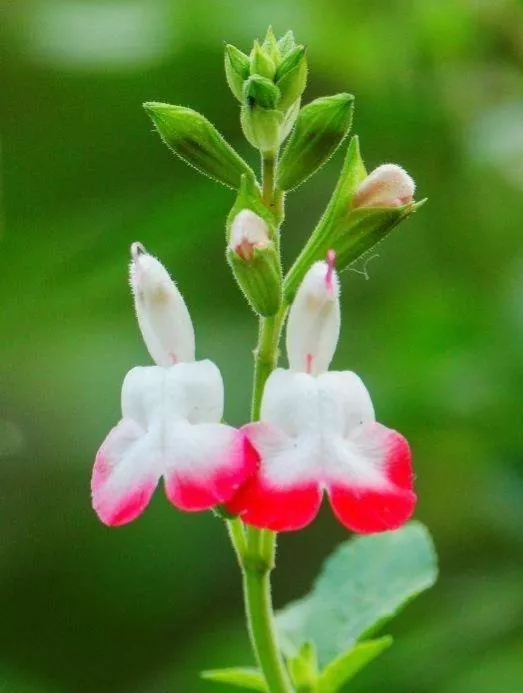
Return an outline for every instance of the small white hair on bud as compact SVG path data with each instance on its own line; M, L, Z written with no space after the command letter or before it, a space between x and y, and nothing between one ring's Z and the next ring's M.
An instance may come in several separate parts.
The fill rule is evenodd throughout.
M265 246L269 241L269 227L263 218L256 214L251 209L243 209L233 219L230 232L229 248L246 260L251 260L254 248L260 248Z
M335 351L339 336L340 324L339 279L334 267L334 253L329 251L328 262L319 261L312 265L306 274L296 294L289 313L286 338L287 351L290 368L295 371L300 371L315 375L327 371Z
M401 167L395 164L388 163L378 167L369 174L358 187L352 199L352 208L369 207L397 207L412 202L415 190L415 183L411 176Z
M159 260L148 253L141 243L136 242L131 245L130 282L133 294L138 323L146 346L151 356L157 365L167 367L176 363L195 361L195 342L194 329L185 301L165 268Z

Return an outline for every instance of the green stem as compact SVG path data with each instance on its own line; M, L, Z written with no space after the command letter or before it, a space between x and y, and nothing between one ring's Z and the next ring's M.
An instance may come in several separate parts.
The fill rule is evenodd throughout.
M245 605L250 637L254 652L270 693L294 693L284 662L276 642L270 582L270 572L274 566L276 533L247 526L244 531L239 520L228 521L230 535L242 568ZM275 316L260 319L258 342L254 357L254 374L251 413L251 420L255 421L260 419L262 396L267 379L276 366L278 358L278 348L282 326L286 315L286 308L282 307ZM270 211L274 211L275 201L283 205L283 198L276 200L274 188L275 184L276 156L265 156L262 161L263 188L262 193L264 203Z

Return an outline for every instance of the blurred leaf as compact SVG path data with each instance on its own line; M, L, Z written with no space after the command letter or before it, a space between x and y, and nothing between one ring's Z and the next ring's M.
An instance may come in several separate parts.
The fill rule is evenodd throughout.
M281 648L287 656L295 656L303 642L311 641L316 644L320 666L324 665L353 645L361 636L375 630L392 617L406 604L418 594L433 585L437 576L436 554L428 531L419 522L412 522L400 530L353 539L340 546L328 560L310 594L285 608L277 617Z
M390 636L386 636L376 640L366 641L356 644L356 646L347 652L340 655L326 666L322 672L318 684L317 693L335 693L340 690L343 685L349 681L364 667L392 645L393 640Z
M227 684L256 691L263 693L268 693L268 689L261 673L254 669L246 668L229 668L225 669L205 671L201 673L201 677L206 680Z

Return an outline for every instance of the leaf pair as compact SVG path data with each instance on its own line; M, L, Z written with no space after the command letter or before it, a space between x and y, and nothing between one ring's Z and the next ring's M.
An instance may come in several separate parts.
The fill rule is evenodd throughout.
M433 585L437 576L436 554L428 532L420 523L413 522L400 530L353 539L341 545L327 561L311 592L303 598L287 606L277 617L279 643L298 693L335 693L358 672L392 644L392 639L388 636L373 640L363 640L378 629L416 596ZM263 676L257 670L235 668L204 672L203 677L212 681L226 683L257 691L267 692Z

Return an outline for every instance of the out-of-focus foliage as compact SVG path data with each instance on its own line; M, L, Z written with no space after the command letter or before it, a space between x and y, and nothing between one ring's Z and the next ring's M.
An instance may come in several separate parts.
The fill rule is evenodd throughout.
M256 328L224 260L224 223L234 195L187 168L161 145L140 105L154 99L200 109L253 166L253 150L239 139L238 109L223 76L223 40L247 49L271 22L279 35L291 27L308 49L310 76L305 101L344 90L356 95L354 124L368 168L393 160L411 172L429 203L376 250L376 256L343 275L344 325L334 367L354 368L370 386L381 420L407 434L414 450L420 499L418 515L432 530L441 559L442 580L393 624L394 646L351 683L353 692L518 693L523 687L523 455L520 418L523 375L523 105L521 88L523 7L517 0L375 0L368 2L285 0L257 3L162 0L6 0L1 9L2 236L0 240L0 612L0 689L20 693L206 692L214 685L197 678L198 670L252 661L243 625L238 574L221 522L210 515L184 516L171 509L159 493L141 520L117 531L102 527L89 507L88 486L94 451L119 414L121 377L132 366L149 362L133 318L126 276L128 245L140 239L170 267L189 303L196 324L198 353L219 363L227 385L227 419L235 423L246 421L251 357ZM325 513L308 531L282 538L274 583L277 606L306 593L324 557L347 534ZM342 164L338 154L314 179L289 196L283 249L290 262L319 218Z

